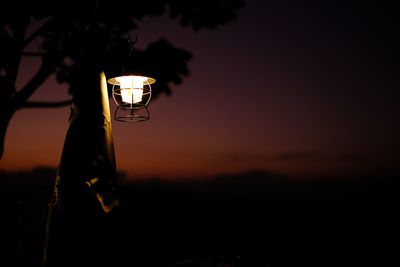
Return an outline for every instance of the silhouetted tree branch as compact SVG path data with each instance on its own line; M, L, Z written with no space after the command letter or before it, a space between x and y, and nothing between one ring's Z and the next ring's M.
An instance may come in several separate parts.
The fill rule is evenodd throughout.
M50 17L52 18L47 19L47 21L42 24L38 29L24 40L22 46L24 48L28 46L33 40L42 35L51 27L52 23L54 23L55 19L55 17Z
M54 102L30 101L26 102L22 108L51 108L64 107L69 105L73 102L72 101L71 99L67 100Z
M136 21L141 19L145 16L159 16L169 11L171 18L178 18L183 27L192 27L195 31L205 28L213 29L236 18L238 9L243 6L243 0L208 0L196 1L174 0L130 1L108 1L102 0L76 3L67 1L50 3L43 0L39 0L32 2L21 2L24 7L24 11L17 5L10 8L3 8L8 12L0 17L0 160L3 156L5 135L9 123L16 111L23 108L32 107L57 107L67 105L67 101L45 103L41 102L30 102L29 99L52 74L56 74L58 82L69 84L69 93L76 94L84 87L91 86L91 79L82 74L83 66L89 61L97 71L104 71L108 75L117 72L117 67L126 62L126 34L136 29ZM135 51L134 61L142 65L144 72L151 73L157 80L157 89L154 98L163 93L171 94L170 83L180 84L185 76L189 74L187 64L192 55L189 51L175 47L164 38L159 41L151 44L143 51ZM38 71L22 89L16 90L16 83L22 56L37 57L43 59ZM41 46L39 52L24 52L25 48L29 46L35 40L40 40ZM119 5L123 7L123 12L109 12ZM37 29L31 33L25 32L32 27L31 23L35 23Z
M56 66L57 65L52 62L50 63L43 63L41 67L34 77L17 93L17 98L16 96L18 107L19 108L25 106L25 103L28 99L39 87L44 81L46 81L49 76L55 71Z
M10 57L8 73L9 73L7 78L9 82L9 84L15 84L17 79L18 72L20 65L22 55L23 43L25 32L28 25L27 21L22 20L21 23L17 23L13 26L12 31L13 29L13 36L12 40L13 46L13 50L11 51L11 55Z

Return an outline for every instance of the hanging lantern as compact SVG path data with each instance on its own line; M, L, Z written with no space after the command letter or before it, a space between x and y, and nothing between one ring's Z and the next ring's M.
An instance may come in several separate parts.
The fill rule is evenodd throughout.
M150 116L147 106L151 98L152 93L151 84L155 83L155 79L144 76L129 75L125 76L119 76L108 79L108 83L112 85L112 95L117 107L114 117L117 121L130 122L136 122L149 120Z

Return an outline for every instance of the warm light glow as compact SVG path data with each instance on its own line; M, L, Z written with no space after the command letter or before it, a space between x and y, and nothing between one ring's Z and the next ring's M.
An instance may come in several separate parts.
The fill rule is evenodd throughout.
M119 82L121 90L123 88L130 88L143 89L143 84L147 79L147 77L139 76L121 76L116 78L116 80Z
M143 89L143 84L147 79L146 77L138 76L122 76L116 78L117 82L119 82L120 86L122 100L123 102L132 104L134 103L138 103L142 101Z
M121 90L121 94L122 100L123 102L132 104L134 103L138 103L142 101L143 89L130 89L124 88L122 89Z

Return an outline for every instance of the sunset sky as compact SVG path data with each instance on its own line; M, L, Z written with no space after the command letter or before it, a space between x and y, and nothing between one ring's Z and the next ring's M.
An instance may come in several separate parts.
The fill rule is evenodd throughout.
M169 178L205 177L218 174L261 170L306 177L331 176L344 177L358 175L387 175L400 173L400 144L399 41L395 39L399 32L399 19L393 7L378 2L357 6L351 1L332 1L330 5L322 1L273 1L278 3L269 4L256 0L248 0L245 8L240 10L238 19L215 30L202 30L198 32L182 27L178 22L167 17L145 18L139 23L137 48L142 48L163 36L176 46L191 50L194 59L189 63L190 75L180 86L175 86L171 96L163 96L150 103L151 120L136 124L125 124L113 120L114 137L118 170L123 171L135 179L155 176ZM8 130L4 157L0 163L0 170L26 170L39 166L57 167L67 129L69 108L54 109L23 109L14 116ZM65 87L58 85L53 77L32 97L37 100L61 100L68 97ZM21 67L19 82L20 88L35 70L34 62L27 59Z

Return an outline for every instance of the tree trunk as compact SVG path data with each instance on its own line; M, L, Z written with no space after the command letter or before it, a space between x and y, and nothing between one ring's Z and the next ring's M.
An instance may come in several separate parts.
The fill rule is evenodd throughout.
M0 111L0 162L2 158L4 153L4 151L5 139L8 126L11 119L15 112L15 110L10 107L5 106L7 107L3 108L1 108Z
M68 129L56 178L52 201L49 207L45 249L43 257L43 266L50 267L72 266L77 262L89 266L102 266L113 265L116 261L117 245L114 237L117 229L114 224L116 219L113 211L117 207L119 202L116 190L116 171L113 140L111 129L111 119L109 107L106 78L103 72L99 75L94 66L88 65L86 73L86 77L81 81L81 85L84 90L80 90L74 95ZM71 243L74 249L71 251Z

